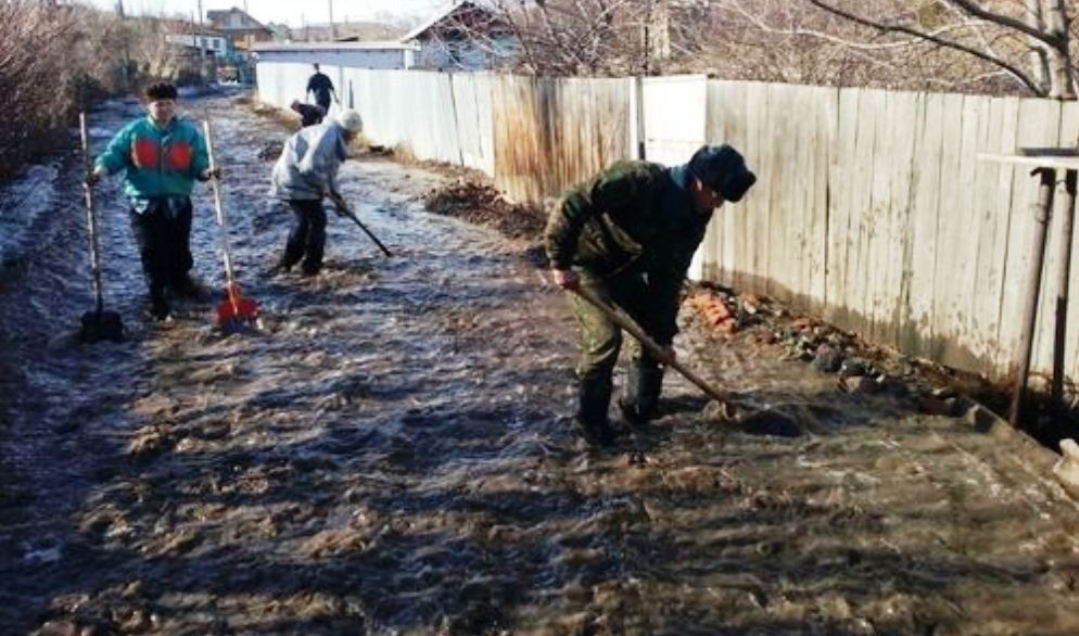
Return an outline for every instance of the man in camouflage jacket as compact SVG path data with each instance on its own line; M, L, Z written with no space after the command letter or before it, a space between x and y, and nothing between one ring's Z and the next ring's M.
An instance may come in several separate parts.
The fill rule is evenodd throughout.
M653 417L661 391L664 365L674 361L673 343L681 288L692 258L702 239L713 211L727 201L737 202L757 180L739 153L729 145L701 147L685 165L670 168L646 161L618 161L585 183L566 193L550 214L544 239L555 283L570 291L584 286L600 298L625 310L666 352L666 359L657 360L632 341L631 364L620 406L630 423L641 424ZM574 294L571 305L582 332L581 355L578 364L578 406L576 421L592 445L608 445L615 437L607 416L612 389L612 376L622 343L622 331L596 308Z

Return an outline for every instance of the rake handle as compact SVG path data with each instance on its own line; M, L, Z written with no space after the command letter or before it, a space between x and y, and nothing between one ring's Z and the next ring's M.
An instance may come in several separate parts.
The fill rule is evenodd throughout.
M571 291L602 312L605 316L619 327L628 332L654 357L660 360L669 358L668 352L645 333L641 327L620 309L607 303L589 290L578 285L574 287ZM726 405L730 401L729 397L701 378L677 359L672 359L668 365L676 370L684 377L699 388L710 397Z
M382 251L388 258L393 256L389 249L362 223L341 197L331 192L329 197L341 213L356 223Z

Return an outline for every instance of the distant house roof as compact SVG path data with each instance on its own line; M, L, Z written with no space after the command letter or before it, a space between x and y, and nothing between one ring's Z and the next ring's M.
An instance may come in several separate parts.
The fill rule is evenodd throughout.
M200 34L210 36L221 36L222 32L211 25L199 25L186 20L167 18L147 18L153 20L169 33L180 34Z
M274 30L264 25L239 8L233 7L227 10L213 10L207 11L207 19L218 28L227 33L232 32L259 30L274 34ZM244 26L240 27L234 27L228 26L227 15L239 14L243 19Z
M417 27L401 38L402 42L459 36L477 32L490 36L509 32L508 25L493 11L468 0L453 0Z

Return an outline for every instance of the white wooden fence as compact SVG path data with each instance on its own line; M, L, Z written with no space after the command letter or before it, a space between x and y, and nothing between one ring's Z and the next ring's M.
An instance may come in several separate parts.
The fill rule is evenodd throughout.
M452 162L485 171L513 198L545 200L614 159L633 156L641 140L648 158L670 164L683 162L699 144L727 142L741 150L761 180L744 201L718 212L694 264L694 276L774 296L906 353L1002 379L1012 367L1029 262L1037 184L1025 169L977 160L978 153L1008 154L1020 147L1075 146L1079 132L1079 105L1044 100L812 87L712 80L696 76L621 80L545 79L337 68L327 71L364 118L367 136L378 143L407 146L419 158ZM1051 225L1032 369L1044 373L1051 370L1058 214ZM260 99L281 106L302 95L309 65L258 65ZM1079 341L1073 328L1066 354L1067 376L1079 374ZM1072 271L1070 296L1079 295L1079 272ZM1075 326L1079 311L1072 302L1068 321Z

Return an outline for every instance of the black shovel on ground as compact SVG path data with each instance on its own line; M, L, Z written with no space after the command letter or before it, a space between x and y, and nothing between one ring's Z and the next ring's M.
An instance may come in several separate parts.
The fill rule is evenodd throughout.
M84 342L91 343L107 340L117 342L123 340L125 330L120 316L117 312L105 310L103 305L102 272L99 253L97 221L92 188L89 183L83 182L87 213L93 288L95 296L95 309L85 312L81 318L80 339ZM85 113L80 113L80 122L81 142L87 174L92 168Z
M329 196L339 214L348 218L355 222L380 249L387 257L393 257L392 253L358 218L345 201L341 197L331 193Z

